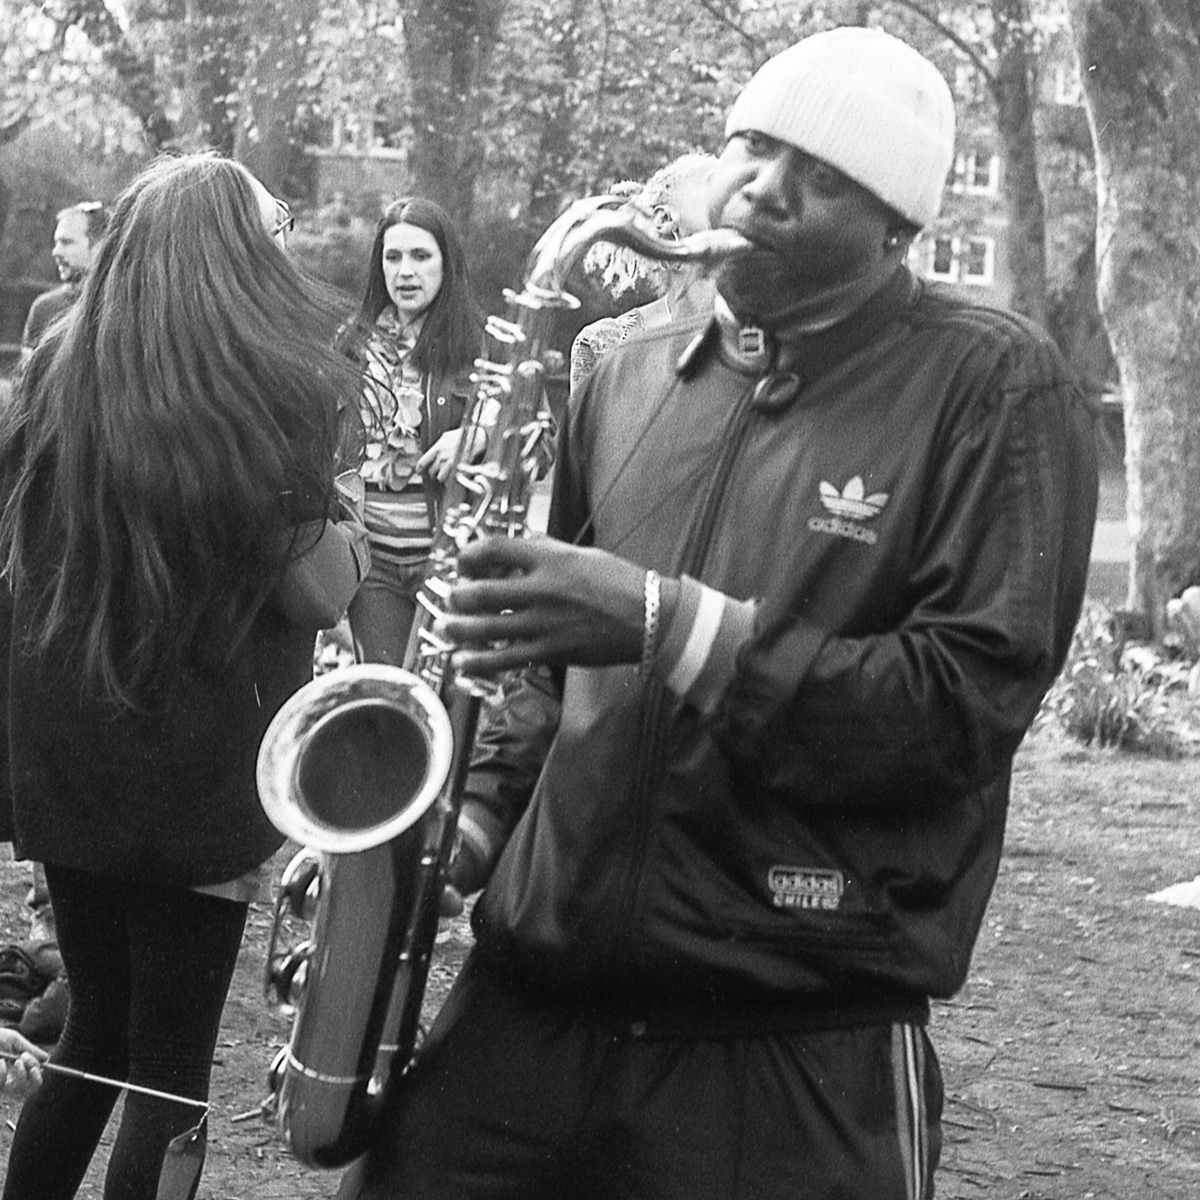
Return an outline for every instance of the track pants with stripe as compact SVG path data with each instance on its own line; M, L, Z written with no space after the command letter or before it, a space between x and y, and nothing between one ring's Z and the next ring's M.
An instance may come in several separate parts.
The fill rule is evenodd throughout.
M830 1031L713 1038L641 1038L533 999L471 962L438 1020L411 1076L388 1109L382 1139L346 1174L337 1200L403 1197L407 1200L920 1200L930 1200L941 1140L942 1077L923 1028L899 1023Z

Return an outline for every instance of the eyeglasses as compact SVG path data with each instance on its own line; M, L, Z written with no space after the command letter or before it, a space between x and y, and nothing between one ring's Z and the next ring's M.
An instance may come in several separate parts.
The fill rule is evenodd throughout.
M285 245L287 237L295 227L296 219L286 202L276 198L275 202L277 213L277 222L271 230L271 237L280 237Z

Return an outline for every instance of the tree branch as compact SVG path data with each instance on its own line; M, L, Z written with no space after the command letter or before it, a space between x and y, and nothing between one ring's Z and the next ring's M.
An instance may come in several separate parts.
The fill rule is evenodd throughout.
M138 53L103 0L72 0L57 19L56 39L60 45L70 27L76 26L100 52L103 62L115 73L121 84L122 100L140 121L145 135L152 148L158 151L174 136L173 126L165 115L156 84L153 62Z
M32 119L33 113L32 104L27 104L13 116L0 124L0 145L5 145L15 140L23 131Z
M949 28L935 15L929 12L914 0L890 0L896 5L913 13L931 25L967 57L987 81L989 88L993 88L996 81L992 70L972 45Z
M750 55L752 64L756 67L768 58L767 47L763 39L752 33L730 15L726 6L715 2L715 0L697 0L699 7L738 36L745 44Z

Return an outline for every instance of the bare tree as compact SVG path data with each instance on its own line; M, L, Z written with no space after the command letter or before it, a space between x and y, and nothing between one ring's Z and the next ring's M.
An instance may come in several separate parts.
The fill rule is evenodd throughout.
M234 146L234 97L240 66L236 58L240 45L241 5L238 0L184 0L182 11L176 17L178 27L176 40L183 86L181 90L181 111L177 124L177 141L188 146L213 148L230 155Z
M307 59L312 29L320 10L319 0L259 0L242 6L242 32L247 46L242 68L238 126L233 148L234 156L252 170L269 188L282 191L294 147L294 125L302 78Z
M22 107L16 113L6 116L0 124L0 147L15 140L30 122L32 115L32 107L27 105ZM6 228L12 197L12 191L3 178L0 178L0 234Z
M475 180L483 157L478 136L480 125L480 84L485 65L495 43L505 0L406 0L401 9L413 108L413 141L409 159L413 190L442 203L461 229L469 229L473 213Z
M71 0L57 19L57 39L60 44L71 27L77 27L100 52L104 62L114 73L118 82L119 98L139 120L148 146L159 149L172 143L175 135L174 125L166 113L166 102L157 79L153 57L143 53L127 35L104 0Z
M571 0L566 10L555 18L546 10L548 55L557 69L536 101L542 109L541 132L536 144L529 210L530 221L537 229L549 225L568 196L570 171L576 156L574 138L580 105L581 51L581 21L587 0Z
M1006 248L1012 287L1009 306L1045 326L1048 314L1044 199L1038 173L1031 69L1034 58L1034 31L1028 0L992 0L978 7L989 12L993 31L991 62L981 48L959 35L938 11L912 0L892 0L897 6L918 15L948 40L969 60L985 84L995 104L997 133L1004 170L1003 197L1010 225Z
M1127 605L1157 638L1164 631L1166 602L1200 579L1200 303L1200 13L1194 0L1068 0L1096 156L1098 191L1096 244L1099 304L1120 370L1125 402L1128 519L1134 545Z

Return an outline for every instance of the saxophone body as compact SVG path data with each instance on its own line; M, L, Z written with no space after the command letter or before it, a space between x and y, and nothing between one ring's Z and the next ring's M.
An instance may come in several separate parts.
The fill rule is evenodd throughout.
M385 1098L414 1061L419 1047L421 1010L479 708L495 685L453 672L451 650L432 628L456 579L458 551L480 536L525 536L532 491L550 421L544 414L544 352L555 314L579 304L563 287L569 270L595 241L616 242L657 259L715 264L749 244L730 230L706 231L681 241L662 242L647 221L614 197L594 197L571 205L545 233L532 251L522 292L505 292L509 315L489 318L485 331L500 353L477 361L475 417L487 428L487 449L479 462L459 461L452 472L403 667L361 663L320 676L291 696L268 727L258 756L257 781L263 808L278 829L305 848L284 871L268 953L266 992L295 1013L290 1038L272 1065L265 1112L274 1113L295 1156L311 1166L337 1168L362 1154L374 1138ZM292 918L311 920L311 937L292 948L278 948Z
M270 1105L294 1154L308 1165L336 1168L367 1149L394 1065L405 1066L418 1037L420 1001L436 931L441 878L441 841L451 821L447 785L455 768L456 746L450 712L435 691L414 672L381 664L357 664L325 674L301 689L282 707L264 737L258 760L259 796L270 819L304 848L284 870L266 963L268 993L295 1013L289 1040L270 1067ZM289 917L313 920L310 938L282 952L278 941Z

